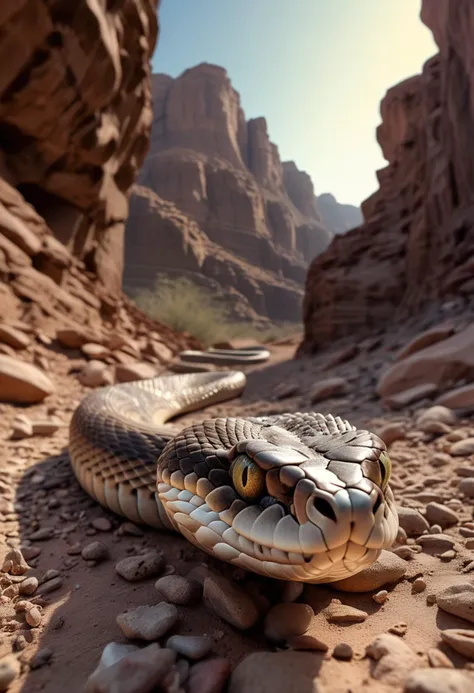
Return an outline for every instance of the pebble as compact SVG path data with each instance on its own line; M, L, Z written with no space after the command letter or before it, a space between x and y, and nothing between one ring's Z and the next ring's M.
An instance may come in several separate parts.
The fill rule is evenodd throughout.
M406 435L406 426L402 423L393 422L385 425L376 432L379 436L385 443L388 447L394 442L398 440L403 440Z
M471 660L474 660L474 631L465 629L447 629L440 632L441 639L453 649Z
M118 574L125 579L132 582L159 575L163 570L165 566L165 561L163 555L154 551L138 556L128 557L123 559L116 564L115 569Z
M457 441L452 444L449 451L452 456L468 456L474 453L474 437L466 438Z
M329 648L326 643L313 636L307 635L299 635L288 638L287 643L290 648L294 650L307 651L314 651L327 652Z
M295 691L299 693L316 693L320 688L317 678L320 672L321 663L320 658L312 652L281 651L276 653L256 652L245 657L232 672L228 688L228 693L289 693L289 691ZM195 693L200 693L197 689Z
M418 510L401 506L397 506L397 511L400 525L405 531L409 537L418 537L425 531L429 529L429 523L421 514Z
M410 674L405 683L403 693L472 693L474 682L474 678L466 672L449 669L417 669Z
M259 613L255 604L243 589L224 577L218 576L210 576L205 578L204 583L204 590L203 594L204 602L211 610L224 620L242 631L252 627L259 618Z
M281 603L272 607L267 613L264 624L264 632L266 637L274 642L279 642L284 641L291 637L303 635L309 627L314 616L314 612L310 605L299 603Z
M397 547L392 550L392 553L398 557L406 561L410 561L414 559L417 554L421 551L421 546L407 546L403 546Z
M389 628L389 633L390 633L397 636L402 637L407 633L408 627L406 623L405 622L401 622Z
M440 405L436 405L431 407L430 407L421 413L416 420L417 425L429 421L434 421L450 425L456 424L456 416L454 412L447 407Z
M36 591L36 595L43 595L48 594L60 588L63 584L63 577L57 577L40 584Z
M224 658L213 658L194 664L189 671L186 688L187 693L220 693L225 690L225 685L230 674L230 664L228 660Z
M130 522L124 522L120 527L120 532L132 536L141 537L145 534L142 529L136 525Z
M350 661L353 656L353 649L349 644L345 643L339 643L334 649L332 654L335 659L346 661Z
M360 623L366 620L368 616L367 612L363 611L351 606L343 604L338 599L333 599L329 605L323 611L326 618L329 623L346 624Z
M190 605L200 603L203 593L203 587L198 582L179 575L169 575L160 578L155 584L155 588L159 591L168 602L180 605Z
M22 553L19 549L12 549L8 551L3 560L1 571L2 572L18 576L25 574L30 568L25 559Z
M436 595L436 602L439 608L449 613L474 623L474 584L466 582L450 586Z
M113 665L121 659L129 654L139 651L139 649L136 645L111 642L104 647L99 663L94 673L97 673Z
M383 550L376 562L366 569L348 578L332 583L332 585L335 589L345 592L368 592L376 590L385 585L394 583L400 580L405 574L407 570L406 562L401 558L392 552Z
M171 690L162 688L161 684L173 669L176 657L176 652L165 648L161 648L157 643L152 643L146 647L129 653L119 659L112 665L107 667L99 666L88 679L83 693L148 693L153 690Z
M31 669L37 669L43 666L48 663L51 659L53 655L53 651L49 648L42 648L34 654L32 658L29 663Z
M460 492L466 496L470 498L474 498L474 477L467 477L460 480L458 487Z
M131 639L138 639L150 641L158 639L170 630L176 622L178 618L178 611L174 605L162 602L154 606L139 606L135 610L119 614L116 619L125 636Z
M6 691L10 685L20 673L20 663L15 655L10 654L0 658L0 691Z
M419 577L414 580L414 581L412 585L412 592L415 593L419 593L423 592L426 588L427 587L426 582L423 577Z
M456 543L452 537L444 534L429 534L418 537L417 542L426 552L441 553L453 549Z
M50 527L43 527L32 533L28 538L32 541L43 541L48 540L52 538L54 533L54 529Z
M426 509L425 516L430 525L439 525L443 529L455 525L459 522L459 518L455 512L441 503L432 502L427 504Z
M209 638L205 636L196 636L174 635L166 641L166 647L175 651L179 654L189 659L194 660L202 659L204 657L209 653L213 645L213 641Z
M436 648L430 648L427 652L428 661L431 667L436 668L453 668L454 665L445 653Z
M95 541L86 545L82 550L81 554L83 559L90 561L100 562L106 560L109 556L109 550L106 545L99 541Z
M384 604L386 601L388 597L388 591L386 590L381 590L371 597L376 603L380 604Z
M112 523L106 518L104 517L100 517L98 518L94 518L91 522L91 526L100 531L107 532L111 531L112 527Z
M42 613L38 606L34 606L25 612L25 619L28 624L32 627L37 627L41 624L42 618Z
M419 660L417 656L403 640L392 634L385 633L378 636L366 649L366 654L376 662L372 670L372 677L390 686L397 686L401 685L409 672L418 666Z

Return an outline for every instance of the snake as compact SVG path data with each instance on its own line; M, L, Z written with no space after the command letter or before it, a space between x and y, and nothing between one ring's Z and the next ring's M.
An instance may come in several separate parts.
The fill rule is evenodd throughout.
M241 396L247 383L243 371L223 370L214 372L161 375L154 378L105 386L86 395L73 413L69 431L69 455L75 476L85 492L103 507L137 524L180 533L192 544L217 559L250 572L281 580L308 583L329 583L347 578L371 566L394 542L398 531L398 518L390 485L391 463L385 442L375 433L357 428L338 416L313 412L294 412L261 416L205 418L183 427L172 420L181 415Z

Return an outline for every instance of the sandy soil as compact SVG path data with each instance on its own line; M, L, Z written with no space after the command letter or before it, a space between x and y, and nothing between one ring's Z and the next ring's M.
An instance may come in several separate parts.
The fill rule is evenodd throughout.
M30 574L41 578L49 570L57 571L53 590L40 598L44 613L40 627L26 627L22 614L15 615L12 600L0 604L0 656L19 650L24 670L9 692L80 693L108 641L127 642L116 622L117 614L136 606L158 602L153 579L131 584L118 576L113 566L123 557L143 552L144 547L162 549L170 572L186 575L198 565L244 583L246 590L272 594L270 583L213 560L180 537L143 528L138 536L129 536L120 529L124 521L97 505L78 486L67 458L67 423L86 390L69 370L78 364L78 354L58 352L41 347L58 388L43 404L23 408L0 404L0 511L0 540L10 546L29 545ZM424 510L428 498L449 501L458 499L458 466L474 464L474 457L450 457L446 465L434 468L430 463L434 452L448 452L454 439L474 435L474 425L469 417L460 420L445 435L429 436L417 431L413 414L427 402L397 413L383 410L374 392L377 375L396 347L406 342L418 327L412 324L405 332L385 337L378 348L369 353L365 351L345 363L328 368L336 347L310 359L292 360L296 342L274 347L270 363L248 371L248 387L240 399L183 417L183 422L224 414L240 416L317 409L338 414L363 427L380 429L388 421L402 422L406 433L389 447L394 467L394 490L398 503ZM310 604L316 613L308 631L329 645L328 653L313 653L319 669L319 691L339 693L398 690L372 678L373 661L364 656L366 647L378 635L398 626L403 638L426 665L428 649L439 647L456 667L465 667L466 659L440 643L439 630L447 628L473 628L471 623L443 612L426 597L442 588L474 576L465 573L474 556L458 529L473 517L473 499L456 508L460 522L443 532L454 537L460 546L451 560L442 560L424 551L407 563L407 576L389 589L389 599L381 606L369 594L350 594L319 586L308 586L300 600ZM274 650L259 625L242 634L203 605L180 607L179 633L209 635L214 641L213 653L229 659L233 667L250 652ZM64 426L51 436L10 440L11 424L18 413L25 413L31 418L59 417ZM334 598L368 612L365 622L344 626L329 624L321 611ZM344 377L350 386L348 396L333 398L316 407L310 404L311 391L317 381L335 375ZM101 563L86 562L77 550L97 538L108 546L109 558ZM352 662L339 661L332 656L333 647L346 642L353 648ZM102 532L91 525L96 518L108 518L111 529ZM427 590L414 594L412 581L423 576ZM40 651L49 662L35 668ZM43 529L47 539L35 539ZM340 342L337 349L351 344Z

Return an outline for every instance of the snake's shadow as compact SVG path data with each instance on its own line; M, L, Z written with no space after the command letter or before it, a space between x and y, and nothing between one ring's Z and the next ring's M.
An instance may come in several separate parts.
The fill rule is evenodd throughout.
M127 642L115 620L119 613L144 605L152 605L162 600L154 586L156 578L129 583L116 573L115 564L123 558L153 549L162 551L167 563L183 576L194 570L205 575L208 571L238 580L242 577L233 567L211 558L176 533L156 531L150 528L140 527L140 536L126 535L119 529L125 520L101 507L82 490L72 471L67 450L63 449L56 455L47 457L33 465L25 472L16 488L20 541L32 570L27 574L36 576L42 583L32 599L43 599L46 626L32 629L25 625L24 614L17 614L18 632L27 642L26 648L18 653L28 674L21 688L21 693L35 693L43 689L51 693L63 693L67 684L68 693L82 693L85 682L98 661L104 646L111 641ZM260 650L268 650L268 644L263 637L261 623L244 635L217 617L203 605L179 608L180 618L173 632L197 635L208 634L215 640L214 655L228 657L233 667L247 654ZM95 565L82 558L79 550L92 541L99 541L107 546L109 558ZM49 649L52 653L49 663L29 671L29 663L34 653ZM110 521L111 531L95 531L90 524L99 517ZM31 557L31 548L41 550L36 557ZM321 658L316 654L315 663Z

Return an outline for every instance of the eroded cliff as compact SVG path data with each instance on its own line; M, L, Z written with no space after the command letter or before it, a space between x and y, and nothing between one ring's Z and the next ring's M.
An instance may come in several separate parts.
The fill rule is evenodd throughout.
M306 271L309 261L327 246L331 236L322 223L316 204L311 179L292 162L281 163L277 148L269 139L265 118L246 121L238 93L234 90L224 68L202 63L174 79L166 75L152 75L154 111L151 147L132 198L130 216L127 225L124 282L128 291L151 286L157 271L187 273L198 282L232 293L231 302L237 315L244 317L266 316L276 320L298 320Z
M474 50L472 39L474 28L474 8L469 0L423 0L421 18L432 31L439 47L439 53L427 61L421 73L389 89L381 104L382 121L376 136L389 165L377 173L380 189L362 204L364 224L342 236L337 236L326 252L314 260L308 273L304 303L305 334L301 351L310 352L340 336L382 329L392 321L415 314L428 302L454 295L471 295L474 291L473 271L474 231L474 157L471 152L474 133Z

